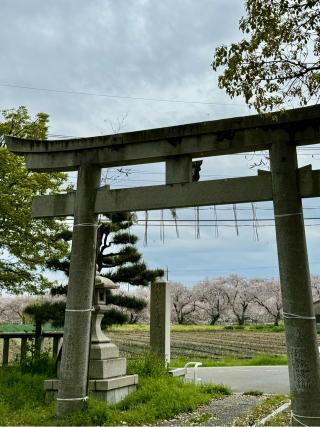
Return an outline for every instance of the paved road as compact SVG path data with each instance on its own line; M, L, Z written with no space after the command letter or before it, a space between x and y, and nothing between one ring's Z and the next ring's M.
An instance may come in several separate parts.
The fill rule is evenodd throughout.
M255 389L263 391L265 393L289 393L289 387L288 366L244 366L242 367L226 367L204 368L198 368L198 376L202 379L202 383L217 383L224 384L230 387L233 392L242 392Z

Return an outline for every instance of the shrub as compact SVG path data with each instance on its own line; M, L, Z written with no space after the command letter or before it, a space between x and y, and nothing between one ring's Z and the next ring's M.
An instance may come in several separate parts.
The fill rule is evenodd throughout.
M169 374L165 368L163 360L161 359L154 353L149 350L145 350L143 353L133 358L128 359L128 368L127 370L128 374L137 374L142 377L159 377L164 376Z

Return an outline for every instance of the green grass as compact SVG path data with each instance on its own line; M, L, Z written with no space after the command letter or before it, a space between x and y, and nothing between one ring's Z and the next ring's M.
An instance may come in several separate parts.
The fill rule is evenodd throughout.
M175 324L171 326L171 331L182 331L186 332L188 331L192 332L197 331L233 331L274 332L284 332L284 327L283 323L278 326L267 324L234 325L181 325ZM34 324L8 324L0 324L0 332L34 332ZM149 331L149 325L126 324L121 326L117 325L112 326L109 330L116 331ZM48 322L45 326L45 331L61 330L61 328L52 327Z
M261 396L263 395L263 391L255 389L251 389L253 390L248 390L242 393L243 395L248 396Z
M270 426L287 426L291 425L291 407L289 407L283 411L282 412L277 414L273 417L267 421L265 425Z
M175 324L171 326L171 331L182 331L186 332L203 331L229 331L262 332L284 332L284 325L282 324L276 326L269 324L260 324L238 325L181 325ZM111 327L111 331L149 331L149 325L143 325L127 324L125 325L115 325Z
M189 418L188 422L186 423L187 427L189 425L198 425L203 424L207 425L209 420L211 419L213 415L208 412L205 412L200 415L199 415Z
M122 401L115 405L108 405L90 398L87 409L74 413L64 419L56 420L55 415L55 401L47 402L43 388L43 380L52 374L52 363L45 364L45 358L38 364L31 363L22 370L16 366L0 368L0 425L116 425L126 424L135 425L154 424L162 420L171 418L182 412L190 412L214 398L220 399L231 393L229 389L221 385L205 385L197 386L193 384L185 384L180 379L169 376L166 371L155 357L149 354L129 362L128 372L138 373L140 377L137 391L129 395ZM45 374L45 366L47 366L47 373ZM37 371L43 372L40 376Z
M129 395L121 402L116 405L108 406L100 402L89 400L88 410L76 413L62 420L63 425L119 425L123 424L136 425L154 424L164 419L169 419L182 412L190 412L196 409L200 405L208 402L213 398L222 398L226 392L222 393L220 387L197 386L190 384L183 384L178 378L163 377L157 378L142 378L140 382L140 387L136 392Z
M3 323L5 324L0 324L0 332L34 332L35 330L35 325L33 324L15 324ZM47 331L58 331L62 330L61 328L53 327L50 323L46 323L44 326L44 330Z
M210 367L245 366L257 366L280 365L287 365L287 356L276 356L262 355L258 355L254 357L249 359L229 358L223 358L216 360L209 358L205 358L194 356L192 356L192 361L198 361L202 363L202 367ZM191 358L182 357L172 359L170 363L170 367L183 367L187 362L191 361Z

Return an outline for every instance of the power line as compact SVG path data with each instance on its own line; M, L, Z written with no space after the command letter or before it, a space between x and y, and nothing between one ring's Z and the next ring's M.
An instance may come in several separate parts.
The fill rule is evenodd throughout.
M219 227L229 228L235 228L235 222L233 219L234 223L232 224L219 224ZM178 227L190 227L194 228L198 224L196 222L193 224L179 224L178 222ZM275 227L275 224L260 224L256 226L259 228L271 227ZM252 225L253 220L250 220L251 224L238 224L238 227L251 227L252 229ZM311 227L320 226L320 222L316 224L305 224L305 227ZM215 227L214 223L212 224L201 224L201 227ZM159 224L148 224L148 227L159 227L161 226L160 222ZM133 224L133 227L138 226L145 227L145 226L144 222L140 224ZM176 224L166 224L165 227L176 227ZM259 218L258 221L259 223ZM237 222L239 221L238 219Z
M247 268L245 267L228 267L224 269L212 269L194 268L190 269L186 268L168 269L168 273L173 273L189 272L187 273L200 271L203 272L216 272L229 271L248 270L248 271L252 270L252 271L256 270L273 268L278 269L278 265L269 266L263 265L265 266L259 266ZM320 263L320 262L310 262L309 265L319 265Z
M232 219L200 219L196 221L197 222L210 222L214 223L219 222L233 222L236 220ZM163 219L164 223L169 222L179 223L182 222L190 222L195 223L194 219L181 219L177 218L179 219ZM257 222L264 221L274 221L274 218L257 218ZM237 222L250 222L254 221L250 218L242 219L237 218ZM320 217L306 217L308 218L304 218L304 220L320 220ZM163 221L160 219L148 219L147 223L148 222L157 222L159 223ZM141 222L145 223L145 219L137 219L138 223ZM163 224L166 225L170 225L168 224Z
M141 96L137 97L131 96L113 95L105 93L88 92L84 91L72 90L54 89L31 86L22 85L5 83L0 83L0 87L6 87L10 88L23 89L35 91L40 91L52 93L56 93L74 95L80 95L100 97L105 97L109 98L130 100L137 101L147 101L167 103L197 104L206 105L220 105L227 106L244 107L248 107L244 104L228 103L221 103L208 101L188 100L166 99L150 97L143 97Z

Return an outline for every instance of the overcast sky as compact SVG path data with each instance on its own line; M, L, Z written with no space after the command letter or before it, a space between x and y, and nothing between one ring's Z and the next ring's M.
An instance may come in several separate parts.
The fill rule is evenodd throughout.
M0 53L0 108L5 109L26 105L33 114L42 111L50 115L50 138L90 136L166 126L252 114L241 99L230 99L217 85L217 75L210 67L215 47L221 44L239 40L238 22L243 12L244 0L52 0L2 0L0 35L2 46ZM168 268L170 280L179 281L189 286L204 278L236 273L252 277L270 277L278 275L273 221L261 221L266 218L273 218L272 204L255 204L257 216L260 220L257 237L252 222L239 222L238 236L234 222L220 223L221 219L234 219L232 206L217 207L218 228L214 226L215 212L212 206L200 209L200 238L196 239L198 232L192 221L182 222L194 218L194 209L178 210L179 240L172 222L164 228L164 243L160 239L159 220L148 226L148 245L144 247L144 225L138 225L132 230L140 236L139 246L147 263L152 267ZM251 167L256 157L239 155L204 160L201 179L209 179L257 174ZM115 187L164 184L164 164L150 166L146 165L131 168L128 177L121 176L110 184ZM311 272L319 273L320 220L306 220ZM318 217L320 202L315 198L306 204L305 217ZM237 219L252 219L252 205L237 205ZM304 149L300 158L300 165L310 163L319 168L317 156ZM149 218L160 220L160 212L152 212ZM165 212L164 217L170 219L170 214Z

